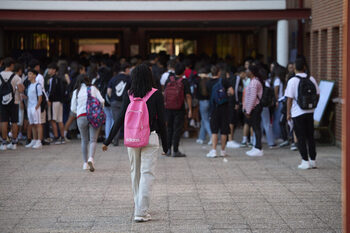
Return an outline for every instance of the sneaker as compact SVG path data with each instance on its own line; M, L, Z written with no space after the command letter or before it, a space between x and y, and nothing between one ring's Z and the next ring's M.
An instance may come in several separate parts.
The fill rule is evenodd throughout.
M187 131L185 131L183 135L184 138L189 138L189 132Z
M285 141L284 141L278 145L280 146L278 147L284 147L289 145L289 141L287 140Z
M249 142L248 145L248 147L252 147L250 148L254 147L253 143Z
M206 156L206 157L211 158L213 158L218 157L217 153L215 149L214 149L210 150L210 151Z
M45 140L43 140L41 141L42 145L50 145L50 142Z
M61 142L60 138L54 138L52 142L52 143L56 145L60 145L61 143Z
M172 149L169 149L166 154L166 156L171 156L172 155L171 150Z
M228 156L227 155L225 150L221 150L220 155L222 157Z
M240 144L234 141L229 141L226 146L226 147L230 148L234 148L235 149L240 147Z
M189 125L194 128L196 127L196 123L194 119L191 119Z
M89 168L88 163L84 163L83 166L83 170L89 170Z
M274 145L269 145L269 149L276 149L278 147L275 143Z
M7 150L7 146L4 144L3 143L0 147L0 150L4 151Z
M65 144L66 142L65 138L62 138L61 136L61 144Z
M292 151L297 151L298 149L296 143L292 143L290 149Z
M310 168L315 169L317 168L316 161L315 160L311 160L310 158L309 162Z
M71 140L66 137L64 137L64 140L67 142L71 142L69 141Z
M32 148L36 143L36 140L31 140L31 142L24 147L28 148Z
M27 137L25 144L26 145L30 144L32 140L33 139L28 139Z
M212 144L212 140L210 138L210 142L209 140L208 144L210 147Z
M298 166L299 169L304 169L302 170L310 169L311 168L309 162L309 161L302 160L301 164L299 165Z
M263 150L258 149L254 147L253 148L253 149L249 151L246 152L247 155L253 157L259 156L263 156L264 155Z
M248 147L248 143L246 142L241 142L240 147L240 148L244 148Z
M199 139L197 139L196 142L198 144L203 144L204 143L203 140Z
M34 144L32 148L35 149L41 149L42 148L42 144L40 140L37 140L35 144L35 146Z
M11 143L7 145L7 149L14 150L18 149L17 148L17 145L12 143Z
M179 151L175 152L174 152L172 156L173 157L185 157L187 156Z
M95 168L94 167L94 163L93 158L89 158L88 163L90 172L94 172Z
M147 222L151 220L151 215L149 214L144 215L146 216L135 216L134 219L135 222Z

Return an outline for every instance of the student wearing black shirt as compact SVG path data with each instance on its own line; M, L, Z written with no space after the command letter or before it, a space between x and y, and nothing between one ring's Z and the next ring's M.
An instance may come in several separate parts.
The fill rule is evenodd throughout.
M179 109L170 109L166 107L167 124L168 134L168 149L167 156L178 157L185 157L186 155L182 153L178 150L179 143L182 131L184 124L184 118L186 113L185 108L184 102ZM176 74L175 80L182 79L183 88L184 92L183 94L189 108L188 114L188 118L192 118L192 100L189 83L186 79L183 79L185 68L184 64L178 62L175 66L175 76ZM167 85L172 81L169 77L165 85L165 91L166 93ZM173 145L173 155L171 152L171 148Z
M149 114L150 132L149 144L146 146L138 148L134 148L128 147L128 152L131 168L131 175L134 198L135 210L134 215L134 220L138 222L143 222L151 220L151 217L148 212L149 206L151 187L154 177L154 173L155 165L158 153L159 144L159 140L156 132L160 134L162 143L163 151L168 152L167 142L167 138L165 120L165 115L163 95L159 89L146 102ZM132 79L130 91L124 93L121 109L111 131L110 136L105 140L102 150L106 151L112 140L124 123L125 114L130 101L128 93L135 97L139 97L143 98L146 94L152 90L153 80L151 71L144 63L135 67L132 73Z

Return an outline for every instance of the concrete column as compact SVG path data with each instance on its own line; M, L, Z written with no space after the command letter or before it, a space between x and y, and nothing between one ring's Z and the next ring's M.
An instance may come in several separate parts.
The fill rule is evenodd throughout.
M280 65L285 66L287 66L288 62L288 58L289 48L288 43L289 45L288 38L289 38L288 21L286 20L279 20L277 23L277 61Z
M264 28L261 28L259 32L259 43L258 41L259 47L259 53L263 55L264 57L263 61L266 65L267 63L268 59L268 30L265 26Z
M4 48L4 42L5 44L4 39L4 33L3 28L0 27L0 57L4 57L5 53Z

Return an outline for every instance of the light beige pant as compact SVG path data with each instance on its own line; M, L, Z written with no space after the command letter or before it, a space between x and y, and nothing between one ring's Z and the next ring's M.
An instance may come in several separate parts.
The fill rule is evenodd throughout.
M147 146L139 148L134 148L128 147L128 152L131 168L131 177L133 193L134 197L135 209L135 216L145 216L149 208L150 202L151 189L154 178L154 172L157 158L158 154L159 144L159 140L158 136L155 132L151 132L149 140L149 144Z

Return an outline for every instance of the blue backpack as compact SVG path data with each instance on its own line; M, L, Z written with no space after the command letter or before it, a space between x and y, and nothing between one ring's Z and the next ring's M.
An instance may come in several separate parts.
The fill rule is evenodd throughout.
M211 93L211 103L215 104L216 106L224 104L224 103L228 102L227 90L224 87L222 83L222 79L221 77L213 87Z

